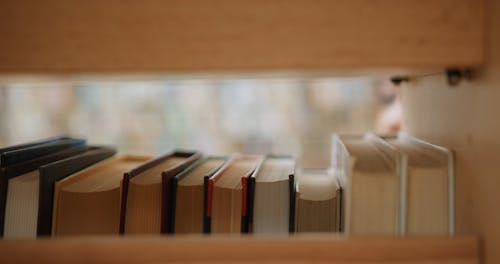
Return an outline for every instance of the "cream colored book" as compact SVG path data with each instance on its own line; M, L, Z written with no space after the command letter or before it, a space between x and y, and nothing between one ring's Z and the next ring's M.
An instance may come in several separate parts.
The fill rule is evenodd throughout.
M412 235L432 235L453 234L454 230L454 184L453 157L452 152L445 148L431 144L404 134L400 134L396 137L389 137L385 140L398 149L404 155L403 164L403 170L402 201L404 205L404 218L402 222L402 231L407 234Z
M344 232L349 234L372 235L401 235L401 220L402 216L400 187L401 183L401 155L394 147L371 133L360 135L342 135L334 134L333 139L333 146L332 165L340 174L340 182L344 190L342 219Z
M293 201L295 193L294 175L295 167L295 162L294 158L290 156L274 155L268 155L259 168L257 168L252 176L249 180L249 189L248 194L250 198L248 214L249 220L249 231L258 234L287 234L294 231L293 220Z
M302 169L297 174L296 212L296 232L336 232L340 230L340 207L341 191L338 179L331 169Z

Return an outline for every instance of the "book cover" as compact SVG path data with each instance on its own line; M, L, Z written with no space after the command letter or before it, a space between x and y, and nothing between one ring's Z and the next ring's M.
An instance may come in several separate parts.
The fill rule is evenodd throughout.
M51 139L44 141L42 141L31 143L5 148L5 151L0 151L0 161L1 167L7 167L13 165L17 163L23 162L46 155L60 151L70 147L78 146L87 144L85 139L78 139L63 137L60 138Z

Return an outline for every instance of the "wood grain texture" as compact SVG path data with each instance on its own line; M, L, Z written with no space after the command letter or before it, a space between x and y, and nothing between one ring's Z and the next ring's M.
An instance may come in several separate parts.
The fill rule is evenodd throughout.
M478 240L472 237L460 237L454 238L434 237L398 239L394 238L344 238L328 236L279 238L224 237L191 237L169 238L164 237L106 238L86 238L18 241L12 240L0 241L0 263L34 263L70 263L161 263L165 262L184 263L219 263L223 262L228 263L238 262L245 263L254 263L263 261L269 263L311 263L361 263L365 264L382 263L400 264L437 263L452 263L469 264L478 263Z
M498 208L500 203L500 123L499 119L500 107L500 48L500 1L489 1L488 12L488 63L483 70L478 72L473 80L461 83L458 87L449 87L444 76L436 76L419 79L402 89L403 116L403 129L408 133L437 144L446 146L455 151L456 167L456 226L458 234L480 234L484 245L482 255L485 264L493 264L500 263L500 212Z
M125 0L42 0L0 0L0 74L43 73L81 73L176 72L333 69L383 67L420 67L475 66L483 63L484 0L239 0L147 0L139 1Z

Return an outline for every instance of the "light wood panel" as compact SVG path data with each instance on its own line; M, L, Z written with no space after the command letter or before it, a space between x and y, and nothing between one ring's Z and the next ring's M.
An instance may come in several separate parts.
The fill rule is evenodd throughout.
M227 238L218 237L212 238L189 237L173 238L147 238L143 237L127 238L87 238L19 241L0 241L0 263L7 263L63 263L119 263L123 264L132 263L156 263L171 262L180 263L184 262L195 263L201 262L208 263L254 263L258 262L273 263L364 263L419 264L446 263L469 264L478 263L478 240L472 237L445 238L441 237L409 238L405 239L387 238L353 238L349 239L327 236L317 237L275 238Z
M150 72L240 71L297 69L301 70L385 67L418 67L475 66L483 63L483 0L239 0L146 0L140 1L100 0L0 0L0 74L39 73L99 73Z
M425 139L437 144L444 145L454 150L456 155L456 226L459 234L481 234L484 244L484 255L485 263L490 264L500 263L500 212L499 208L500 198L500 56L500 1L490 1L488 8L489 23L487 32L489 36L488 63L485 68L480 71L476 79L462 83L456 87L447 86L445 76L437 76L419 79L402 89L403 114L404 118L403 130L411 134Z

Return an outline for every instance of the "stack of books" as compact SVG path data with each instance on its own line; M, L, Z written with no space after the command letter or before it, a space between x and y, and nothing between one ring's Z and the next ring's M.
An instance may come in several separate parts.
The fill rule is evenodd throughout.
M116 155L116 149L108 146L89 146L84 139L60 137L0 149L0 234L6 238L25 238L41 236L164 234L187 234L200 233L286 235L296 232L342 232L350 234L402 235L407 234L453 234L453 155L447 149L430 144L403 134L392 137L381 137L368 133L361 135L334 135L332 143L332 164L330 168L315 169L297 168L294 157L286 155L261 155L235 154L224 156L206 156L197 151L176 150L159 157L132 155Z

